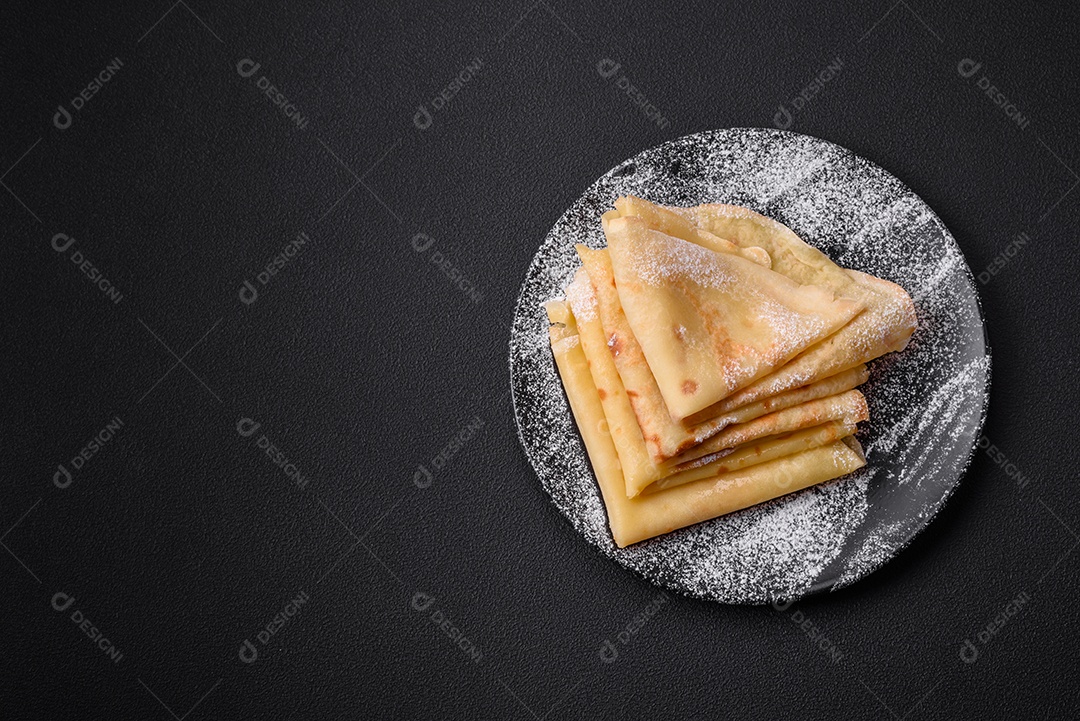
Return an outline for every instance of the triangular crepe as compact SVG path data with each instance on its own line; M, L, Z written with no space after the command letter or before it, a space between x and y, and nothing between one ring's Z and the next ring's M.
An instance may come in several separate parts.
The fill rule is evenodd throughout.
M717 252L734 253L765 267L771 267L771 258L763 248L750 246L741 247L730 240L719 237L708 231L698 227L693 220L687 218L666 208L632 196L623 196L615 201L616 210L603 213L602 220L606 222L621 216L638 216L651 228L672 236L706 247Z
M549 330L553 353L578 427L580 431L601 491L614 541L621 547L760 503L849 473L866 464L861 451L852 438L720 475L632 499L627 498L617 452L610 436L605 431L606 419L572 320L567 318L571 325L553 324Z
M696 244L650 229L642 219L622 216L605 222L605 231L620 302L634 336L641 347L671 416L680 420L713 405L788 361L802 350L833 334L863 309L860 302L836 296L830 289L802 284L732 253L719 253Z
M707 408L685 419L690 424L728 412L743 405L829 376L905 347L917 323L914 305L904 289L888 281L838 266L819 250L809 245L783 224L742 207L719 204L709 204L688 208L669 207L664 209L695 223L696 227L729 240L744 248L765 248L772 261L772 269L799 283L819 285L839 295L861 301L866 309L831 337L809 348L778 370L763 377L712 407ZM647 201L638 201L638 206L648 206Z
M612 399L611 407L621 404L624 411L611 414L607 419L612 429L630 427L635 420L648 451L650 463L645 466L635 466L628 474L627 490L632 497L664 474L655 466L690 449L729 425L746 422L761 415L819 398L827 397L851 389L867 380L866 366L857 367L828 379L754 402L694 426L687 426L672 420L643 354L630 329L621 307L607 250L595 250L579 245L577 250L590 279L597 303L597 313L602 326L604 347L617 370L617 377L596 375L604 368L603 359L596 357L592 322L581 323L584 349L598 383ZM618 434L620 450L635 437L634 433L621 430ZM627 403L633 414L633 422L625 411Z

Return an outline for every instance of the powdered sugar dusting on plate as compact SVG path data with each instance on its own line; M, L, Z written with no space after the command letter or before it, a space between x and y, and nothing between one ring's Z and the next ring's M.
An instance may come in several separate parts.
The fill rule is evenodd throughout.
M988 399L989 357L973 278L951 234L924 202L884 170L829 142L787 132L756 129L734 129L694 134L641 153L600 178L555 224L529 267L515 311L510 347L511 380L520 440L546 491L575 528L604 554L665 587L693 596L731 603L759 603L852 584L887 561L930 521L960 479L978 438ZM613 546L598 488L573 421L549 347L543 302L562 294L579 264L573 245L604 246L599 216L626 193L669 205L729 203L748 207L784 223L843 266L867 272L903 286L915 302L920 323L906 351L872 362L870 381L862 388L870 406L870 418L857 435L866 448L868 466L846 477L623 549Z

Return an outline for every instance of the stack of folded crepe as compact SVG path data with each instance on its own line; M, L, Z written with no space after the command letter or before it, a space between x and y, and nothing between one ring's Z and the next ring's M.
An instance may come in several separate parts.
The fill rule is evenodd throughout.
M868 380L867 361L904 348L917 323L909 294L893 283L837 265L782 224L741 207L711 204L688 208L666 207L624 196L601 218L608 248L576 247L582 264L562 299L547 302L551 345L570 404L600 486L614 540L621 547L843 476L866 464L855 437L856 424L869 418L865 399L856 387Z

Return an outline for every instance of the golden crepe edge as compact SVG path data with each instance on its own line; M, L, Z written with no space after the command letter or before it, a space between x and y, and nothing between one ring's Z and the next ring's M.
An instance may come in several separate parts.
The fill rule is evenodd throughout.
M573 317L560 316L555 304L548 304L549 319L555 321L548 327L552 350L573 414L601 492L614 542L620 548L739 510L821 483L841 477L865 465L865 458L853 437L715 477L696 481L634 499L626 498L617 452L609 435L605 433L606 421L583 351L577 341Z

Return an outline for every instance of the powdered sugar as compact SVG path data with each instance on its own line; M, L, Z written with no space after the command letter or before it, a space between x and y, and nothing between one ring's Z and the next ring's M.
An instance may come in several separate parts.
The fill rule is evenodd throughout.
M589 286L588 276L580 275L566 288L566 299L569 304L576 319L580 322L587 322L596 319L598 302L595 294Z
M631 257L631 272L645 283L658 286L669 286L675 278L687 279L700 286L730 292L736 287L736 276L725 267L716 262L717 254L702 246L659 233L650 233L649 253L634 253Z
M720 318L720 323L728 323L721 335L742 339L737 356L717 357L727 387L742 386L763 367L776 366L816 340L825 337L833 326L829 321L830 312L840 316L839 304L821 305L820 310L792 306L780 301L776 291L758 280L768 271L741 257L716 252L697 244L650 230L647 245L635 246L628 252L619 253L629 277L647 285L658 287L669 293L694 293L703 288L715 308L740 307L740 313ZM679 340L694 350L711 356L717 352L708 337L700 337L680 326ZM738 335L745 321L744 313L756 320L753 338ZM646 338L638 338L648 358L651 347ZM707 319L701 329L706 335L714 330ZM808 288L798 290L804 299L814 294ZM662 312L660 308L652 306L645 313Z
M953 239L933 212L915 195L882 169L832 144L797 134L771 130L735 129L691 135L647 151L614 169L594 184L555 224L528 270L515 313L510 348L511 376L520 440L551 499L586 539L618 562L667 587L691 595L731 603L759 603L853 583L886 561L931 519L950 493L968 463L985 411L990 366L972 277ZM867 451L868 465L850 476L623 549L614 548L599 494L549 350L543 302L563 292L579 265L573 246L579 242L595 248L605 244L598 216L624 193L662 203L686 206L708 202L744 205L784 223L840 264L896 282L913 295L920 323L906 351L875 361L865 390L871 417L858 434Z

